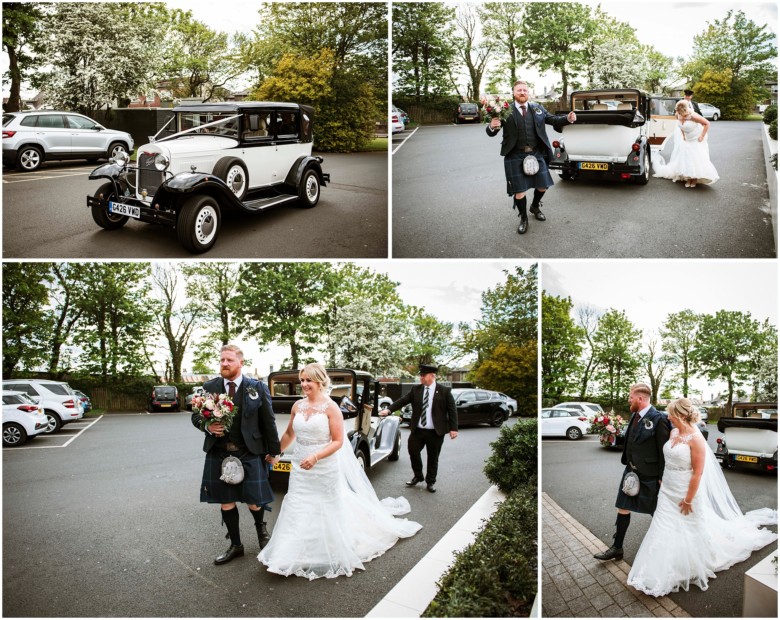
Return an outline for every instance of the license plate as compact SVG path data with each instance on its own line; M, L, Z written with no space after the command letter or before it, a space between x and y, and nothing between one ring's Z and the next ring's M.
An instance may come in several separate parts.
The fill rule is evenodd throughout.
M740 455L736 455L735 458L736 461L739 461L751 463L758 463L758 458L756 457L746 456Z
M173 405L169 404L161 404L160 406L164 408L166 407L170 407Z
M135 206L131 206L123 203L118 203L109 201L109 206L108 208L109 212L119 215L129 216L136 219L140 219L140 208Z
M585 170L594 170L605 171L609 170L609 164L605 163L583 162L579 162L579 168Z
M287 473L291 472L292 467L291 463L287 462L279 462L274 464L272 470L274 471L287 472Z
M474 120L475 117L471 116L466 116L465 115L464 120Z

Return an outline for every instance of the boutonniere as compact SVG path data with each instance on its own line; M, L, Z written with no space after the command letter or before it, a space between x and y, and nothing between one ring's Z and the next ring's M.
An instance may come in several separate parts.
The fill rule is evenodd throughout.
M247 390L247 393L250 399L255 400L258 398L258 394L257 390L253 387L249 387Z
M645 419L644 422L644 428L647 430L652 430L654 426L653 422L649 419Z
M535 114L540 115L542 114L542 111L540 109L536 108L534 108L534 110Z

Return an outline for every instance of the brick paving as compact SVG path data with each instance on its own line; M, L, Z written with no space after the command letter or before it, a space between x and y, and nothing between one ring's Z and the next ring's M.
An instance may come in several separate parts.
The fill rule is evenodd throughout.
M553 501L546 493L542 493L542 618L563 617L692 617L668 597L651 597L625 584L631 568L625 561L600 561L593 558L593 554L605 550L605 544Z

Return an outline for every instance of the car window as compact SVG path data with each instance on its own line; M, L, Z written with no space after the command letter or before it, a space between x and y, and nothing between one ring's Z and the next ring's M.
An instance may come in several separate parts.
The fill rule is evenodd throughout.
M651 99L650 106L650 111L651 115L670 116L674 116L674 110L677 100L672 98L656 99Z
M55 394L67 396L73 393L69 386L65 384L46 384L45 388L49 391Z
M487 400L490 398L488 393L483 391L481 391L476 393L476 400L482 401Z
M19 404L23 402L21 399L21 395L15 394L9 395L3 395L3 404Z
M543 409L541 413L541 417L544 418L550 418L552 413L551 410L545 410Z
M20 126L31 127L36 127L38 124L38 116L28 116L23 118L20 122Z
M11 122L15 117L17 115L11 114L3 114L2 121L2 125L5 126Z
M476 400L476 396L474 392L472 391L465 391L458 396L458 400L465 401L472 401Z
M242 139L250 141L269 141L273 136L273 117L271 112L253 112L244 114L242 134Z
M66 117L69 127L79 129L92 129L97 128L98 124L90 119L84 117L73 115L67 115Z
M278 138L298 138L299 117L299 113L296 111L277 112L277 129L276 134Z
M38 122L37 127L42 128L65 128L65 124L63 115L57 114L47 114L38 116Z

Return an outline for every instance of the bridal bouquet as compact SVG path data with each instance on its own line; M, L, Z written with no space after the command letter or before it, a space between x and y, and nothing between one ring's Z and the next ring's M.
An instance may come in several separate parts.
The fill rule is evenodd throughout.
M489 122L494 118L499 118L503 121L510 116L512 112L512 102L498 95L492 95L487 97L483 97L479 100L483 110L483 118L484 122Z
M224 425L226 434L230 428L237 409L232 400L227 394L211 394L206 393L196 396L192 400L192 411L200 416L200 429L204 429L213 422L220 422Z
M597 415L589 418L590 426L587 433L592 433L599 434L601 446L610 447L615 445L618 437L622 437L625 425L622 417L618 415Z

